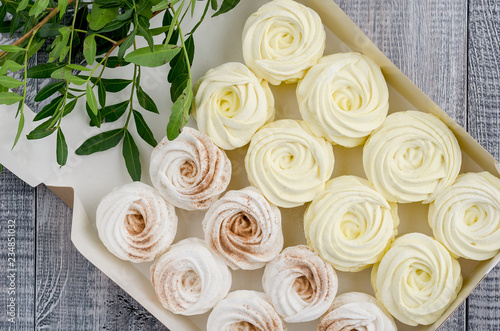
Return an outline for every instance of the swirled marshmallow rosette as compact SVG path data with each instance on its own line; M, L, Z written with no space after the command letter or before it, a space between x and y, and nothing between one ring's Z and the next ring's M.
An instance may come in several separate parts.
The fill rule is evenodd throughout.
M406 324L414 326L419 324L426 325L434 323L445 311L456 298L462 286L462 279L459 262L453 258L443 245L436 240L421 233L410 233L396 239L379 264L374 265L371 276L371 282L377 298L395 318Z
M248 187L240 190L229 191L223 197L213 204L207 212L202 223L207 243L232 269L254 270L262 267L279 254L283 247L283 236L281 224L281 214L278 208L267 201L258 190L252 187Z
M274 98L267 82L260 79L242 63L231 62L210 70L195 84L195 106L192 113L196 118L199 130L211 137L215 144L226 150L231 150L248 144L254 133L267 122L271 121L274 117Z
M314 136L303 122L288 119L274 122L265 126L254 135L245 158L245 166L249 180L253 186L257 187L270 202L278 206L288 208L300 206L311 200L324 189L326 181L330 178L333 171L334 157L332 146L325 139Z
M309 247L304 245L300 245L287 248L273 260L266 265L262 281L265 293L272 303L278 313L283 317L286 322L295 323L311 321L317 319L329 309L336 295L338 287L338 281L336 273L332 266L322 260L320 256Z
M354 330L387 331L397 331L397 327L392 317L382 305L373 297L367 294L359 292L347 292L336 297L331 308L325 316L323 316L318 327L318 331L333 331Z
M96 223L99 237L108 250L120 259L138 263L151 261L157 256L163 253L171 244L176 234L178 219L175 212L175 208L162 197L154 188L139 182L122 185L104 197L97 208Z
M231 273L226 265L212 253L203 240L196 238L189 238L176 243L151 266L151 280L158 298L164 308L174 313L189 316L205 313L212 308L228 294L232 283Z
M277 86L282 82L292 83L302 79L306 71L322 57L325 48L326 34L319 15L310 8L291 0L274 0L264 5L247 19L243 32L243 54L246 65L260 77Z
M303 79L299 83L297 87L297 97L300 111L304 120L310 125L311 129L316 135L321 136L333 143L348 147L352 147L362 144L370 133L381 125L386 118L389 106L388 100L389 96L387 84L379 66L371 59L359 53L339 53L323 57L318 64L312 66Z
M228 294L226 298L217 304L209 316L207 323L207 331L251 331L255 330L264 331L286 331L286 327L280 317L266 297L264 293L246 290L238 290Z
M373 188L367 180L353 176L341 176L327 182L325 190L317 195L309 206L304 216L304 225L305 235L309 245L313 247L323 259L333 265L337 270L346 271L359 271L380 261L396 235L399 222L397 211L397 204L387 202L384 197Z
M450 129L437 117L431 114L415 111L404 111L394 113L388 116L380 128L374 131L366 143L363 150L363 164L365 172L369 180L375 187L389 201L404 203L423 201L423 203L430 203L441 192L453 183L459 173L462 160L460 148L457 140Z
M224 151L217 147L208 136L192 128L185 127L177 139L170 141L165 137L151 153L150 174L153 185L163 196L167 200L177 207L186 210L205 210L217 200L220 195L228 186L231 176L231 163Z
M467 173L459 176L453 185L449 187L439 194L429 208L428 220L436 239L442 243L450 252L456 256L474 260L486 260L498 254L500 247L500 179L486 172L479 173Z

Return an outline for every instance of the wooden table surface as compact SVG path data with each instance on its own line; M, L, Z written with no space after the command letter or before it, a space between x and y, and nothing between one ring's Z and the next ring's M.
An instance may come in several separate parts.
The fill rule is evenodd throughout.
M5 169L0 176L0 330L167 330L164 326L76 251L70 240L72 211L42 185L32 189ZM500 155L500 0L489 0L336 0L354 21L395 64L445 111L461 125L498 160ZM450 318L441 330L500 330L500 268L496 267L483 281L467 300ZM8 219L16 219L16 256L17 276L15 289L17 312L14 324L7 321L6 309L8 302L9 281L7 271Z

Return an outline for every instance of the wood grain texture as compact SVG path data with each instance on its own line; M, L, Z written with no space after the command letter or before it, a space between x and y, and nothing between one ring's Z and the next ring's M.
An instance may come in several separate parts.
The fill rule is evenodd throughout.
M468 111L469 133L498 160L500 159L500 30L500 1L482 1L474 0L469 2L469 37ZM468 299L468 324L469 330L500 330L500 268L496 267L483 281Z
M35 250L35 190L30 187L7 170L3 169L0 179L0 330L32 330L34 323L34 269L33 265ZM14 323L9 321L8 308L11 298L15 299L15 314ZM15 261L9 260L8 249L15 242L14 254ZM9 239L9 229L12 234L12 228L15 232L14 239ZM15 228L11 227L9 220L15 221ZM12 272L15 276L12 281L15 286L11 286L11 278ZM8 264L12 261L16 266ZM14 272L8 269L15 269Z
M335 0L339 5L392 62L445 111L461 125L466 128L466 88L467 66L467 3L463 0L414 0L408 1L390 0ZM441 329L443 330L466 330L466 310L464 302Z
M167 330L164 326L153 317L141 306L79 253L70 241L72 211L44 186L37 187L37 231L36 278L36 330Z

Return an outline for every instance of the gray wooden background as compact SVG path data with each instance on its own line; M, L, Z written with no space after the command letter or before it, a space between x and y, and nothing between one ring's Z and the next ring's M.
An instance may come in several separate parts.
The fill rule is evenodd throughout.
M76 251L70 240L72 211L42 185L36 188L29 187L5 169L0 176L0 330L141 330L167 330L158 321ZM500 160L500 0L336 0L346 12L390 59L426 93L490 152ZM500 330L500 268L496 267L445 325L441 330ZM16 220L17 286L16 290L17 314L15 325L6 321L7 291L7 222L10 218Z

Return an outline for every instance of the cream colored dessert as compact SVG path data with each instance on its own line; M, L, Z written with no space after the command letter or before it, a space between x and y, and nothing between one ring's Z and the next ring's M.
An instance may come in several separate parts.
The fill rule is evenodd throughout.
M231 150L246 145L257 130L267 122L274 120L274 98L267 82L260 79L242 63L231 62L210 70L195 84L195 99L193 113L197 121L198 129L212 138L215 144L224 149Z
M188 316L206 313L227 295L230 289L232 282L231 274L227 266L219 258L215 256L201 239L195 238L189 238L176 243L151 266L151 280L158 298L164 308L174 313Z
M243 189L230 191L212 205L205 215L202 224L206 242L232 269L254 270L262 267L279 254L283 247L283 236L281 224L281 214L278 208L267 201L258 190L252 187L248 187Z
M373 297L367 294L358 292L349 292L337 296L327 314L323 316L318 326L318 331L337 331L352 330L387 331L397 331L397 327L392 317L382 305Z
M494 257L500 250L500 179L487 172L469 173L460 175L453 185L449 187L439 194L429 208L428 220L436 239L442 243L450 252L456 256L474 260L484 260Z
M379 264L373 266L371 278L372 286L378 299L395 318L406 324L414 326L419 324L426 325L434 323L445 311L456 298L462 286L462 279L459 262L453 258L443 245L436 240L421 233L410 233L396 239Z
M244 290L240 290L229 293L224 300L217 304L209 316L207 324L207 331L241 331L245 330L250 331L285 331L286 327L281 319L271 304L263 293L254 291Z
M314 136L303 122L288 119L274 122L265 126L254 135L245 158L245 167L249 180L253 186L257 187L270 202L278 206L288 208L299 206L311 200L324 189L326 181L330 178L333 171L334 157L332 146L325 139Z
M257 76L266 80L273 85L278 85L282 82L292 83L302 79L306 71L322 57L325 48L326 34L319 15L310 8L291 0L274 0L264 5L247 19L243 32L243 56L246 64Z
M173 141L164 138L151 153L150 174L153 185L162 195L168 201L179 208L187 210L203 210L210 207L227 187L231 178L231 163L224 151L217 147L208 136L192 128L185 127L179 137Z
M326 56L319 60L318 64L312 66L303 79L299 83L297 87L297 99L302 117L308 123L315 134L324 138L333 143L348 147L352 147L362 144L370 133L382 124L387 115L389 105L388 100L389 96L387 84L379 66L369 58L359 53L340 53Z
M121 186L110 193L102 199L97 209L96 218L96 225L99 237L108 250L120 259L138 263L151 261L166 250L172 242L176 234L178 219L175 212L175 208L162 197L154 188L140 182L136 182Z
M283 317L286 322L295 323L311 321L317 319L329 309L336 295L338 287L338 280L335 270L321 259L310 247L302 245L287 248L273 260L266 265L262 281L265 293L272 303L279 315Z
M396 235L399 222L397 211L397 204L387 202L383 196L379 193L364 179L353 176L341 176L327 182L325 190L317 195L309 206L304 216L304 231L308 244L314 248L324 260L333 265L337 270L346 271L359 271L379 262Z
M403 111L389 115L380 128L374 131L366 143L363 150L363 164L365 172L369 180L375 187L389 201L404 203L423 201L423 203L430 203L441 192L453 183L459 173L462 160L460 148L457 140L450 129L437 117L431 114L415 111Z

